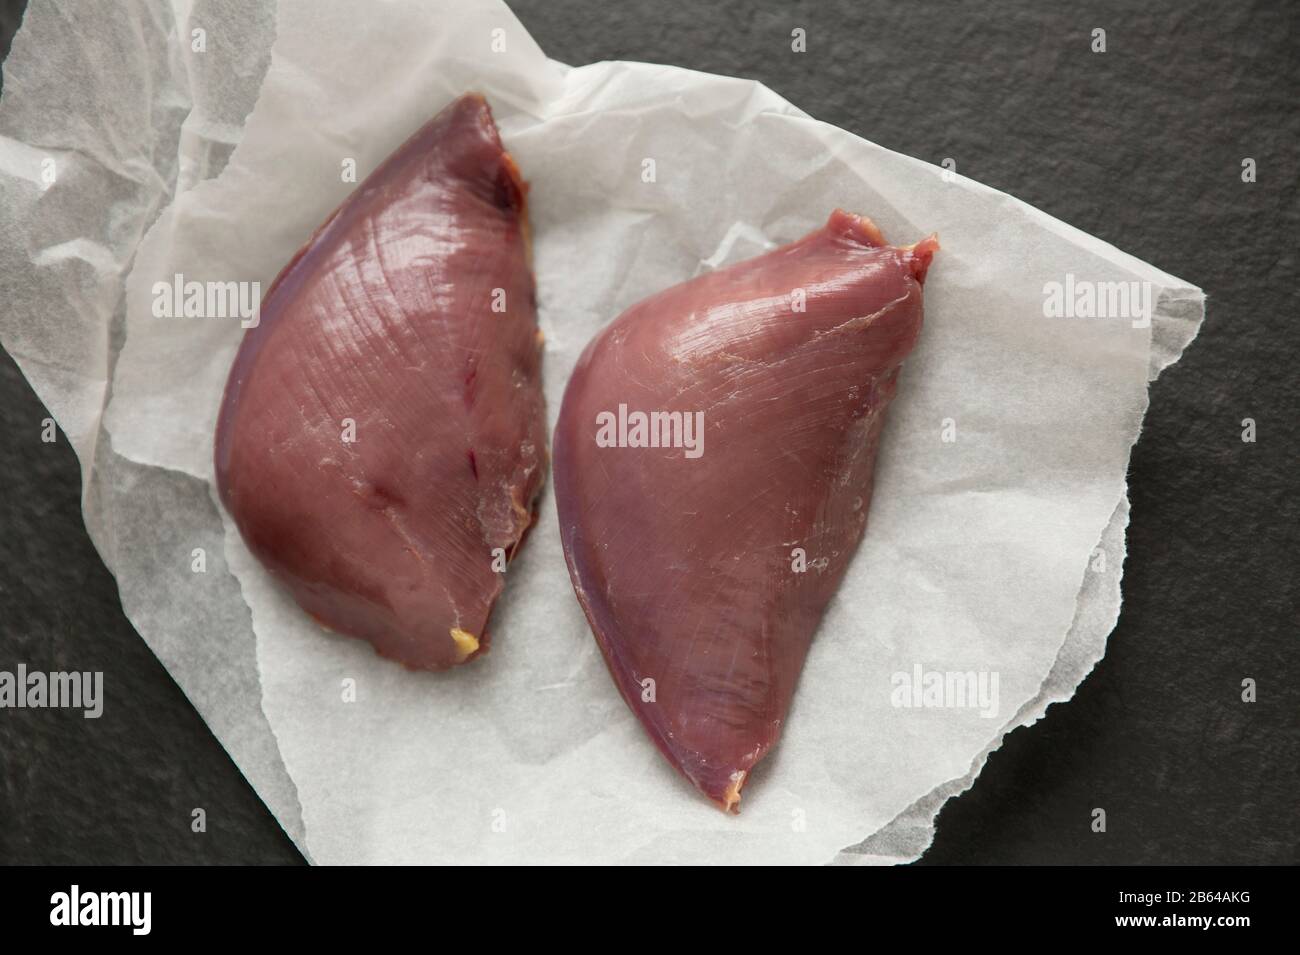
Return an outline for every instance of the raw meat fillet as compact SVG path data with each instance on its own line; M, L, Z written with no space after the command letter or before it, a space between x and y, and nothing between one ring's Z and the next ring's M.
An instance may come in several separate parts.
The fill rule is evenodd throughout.
M922 321L922 282L938 241L931 237L910 248L889 247L871 221L837 210L824 227L785 247L668 289L628 309L589 344L569 381L554 439L554 478L563 545L575 590L620 692L668 760L719 807L735 811L749 771L776 743L815 629L866 528L877 446L901 363L915 345Z
M259 326L246 333L230 374L218 424L215 457L219 493L250 549L308 613L331 630L366 639L382 654L413 668L443 670L488 650L488 618L502 588L504 563L514 554L531 520L547 462L534 279L530 269L524 183L501 142L484 98L466 94L421 128L356 189L286 266L263 299Z

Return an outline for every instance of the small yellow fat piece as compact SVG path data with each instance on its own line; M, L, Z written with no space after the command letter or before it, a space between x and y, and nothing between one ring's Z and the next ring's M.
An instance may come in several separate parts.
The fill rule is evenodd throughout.
M730 774L730 784L724 792L723 803L724 811L732 812L741 799L740 791L743 786L747 776L747 771L737 771Z
M474 634L459 628L451 628L450 634L457 647L459 657L458 662L464 660L479 649L479 639Z

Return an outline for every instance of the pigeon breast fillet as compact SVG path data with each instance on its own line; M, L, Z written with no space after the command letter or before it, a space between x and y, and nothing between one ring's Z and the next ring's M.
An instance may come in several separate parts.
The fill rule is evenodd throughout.
M617 687L659 749L711 801L734 812L749 771L776 744L815 630L866 529L878 443L901 364L916 343L922 320L922 284L937 243L932 237L906 249L888 246L870 220L836 210L824 227L787 246L663 291L629 308L589 344L568 385L554 439L555 487L563 547L577 594ZM647 428L637 425L638 412L651 419Z
M259 326L246 333L230 375L219 418L215 452L218 493L252 552L310 615L330 629L371 642L379 653L413 668L441 670L486 652L488 617L503 586L502 570L529 526L547 460L534 280L530 269L524 183L502 145L485 99L471 93L450 104L366 178L287 265L264 297Z

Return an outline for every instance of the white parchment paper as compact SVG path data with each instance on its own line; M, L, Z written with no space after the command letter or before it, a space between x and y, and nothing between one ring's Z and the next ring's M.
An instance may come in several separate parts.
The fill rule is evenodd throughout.
M67 4L34 0L7 67L0 145L9 233L2 239L7 300L0 337L77 447L86 480L86 524L121 586L126 610L303 851L316 862L892 862L915 858L928 845L937 808L969 785L1005 732L1038 718L1049 703L1068 699L1102 653L1119 608L1127 460L1146 408L1148 382L1179 355L1200 325L1200 291L1007 196L816 121L755 82L622 61L570 69L547 59L503 4L396 1L368 5L363 18L347 0L280 0L274 25L230 1L144 5L124 27L91 10L69 21ZM242 332L237 320L155 319L151 287L159 280L269 281L349 189L339 170L351 158L362 177L422 122L469 88L489 96L505 140L529 182L551 423L574 361L592 335L631 303L702 270L742 259L818 227L836 205L871 216L896 245L937 230L942 244L926 283L926 325L889 416L867 537L815 640L781 745L749 780L739 817L726 817L699 798L653 749L611 683L568 583L549 495L494 618L494 652L450 674L412 674L309 622L253 561L211 494L211 439L222 386ZM1150 317L1046 318L1044 284L1070 283L1135 282L1150 294ZM896 679L916 669L997 675L997 709L898 706ZM73 71L59 61L115 49ZM66 105L55 120L39 108L54 96ZM62 171L52 185L41 178L50 155ZM195 547L209 555L204 574L191 571ZM205 30L207 51L193 51L193 29Z

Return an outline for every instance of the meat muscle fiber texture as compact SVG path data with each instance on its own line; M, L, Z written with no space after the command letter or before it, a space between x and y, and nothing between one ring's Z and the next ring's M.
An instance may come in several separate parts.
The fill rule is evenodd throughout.
M219 417L215 453L218 492L252 552L309 614L327 628L370 641L378 652L413 668L441 670L480 655L488 649L488 618L504 583L499 569L516 551L530 522L547 461L534 281L530 269L524 183L502 145L485 99L473 94L460 97L410 138L354 191L285 267L263 299L259 325L246 333L231 371Z
M589 343L568 385L554 439L554 479L563 546L575 590L621 694L662 752L699 790L724 809L735 811L747 776L777 741L815 630L866 528L877 447L901 363L916 343L922 320L922 283L938 242L931 237L910 248L888 247L871 221L836 210L824 227L790 245L666 290L631 307Z

